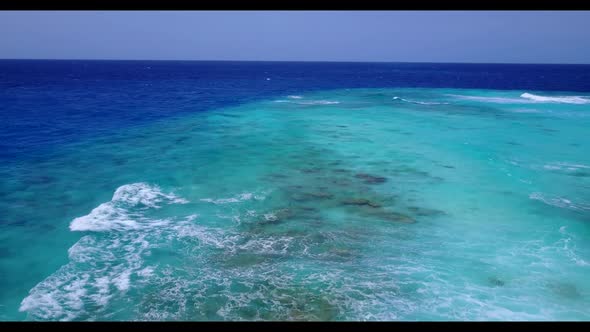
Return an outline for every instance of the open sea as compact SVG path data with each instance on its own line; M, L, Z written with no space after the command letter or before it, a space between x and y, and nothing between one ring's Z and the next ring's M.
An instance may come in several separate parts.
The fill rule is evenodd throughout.
M590 320L590 65L546 65L363 63L0 60L0 320L74 320L89 321L178 320L213 321L232 320Z

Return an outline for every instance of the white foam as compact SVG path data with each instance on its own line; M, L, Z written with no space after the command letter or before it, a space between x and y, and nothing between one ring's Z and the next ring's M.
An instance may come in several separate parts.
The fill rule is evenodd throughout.
M278 220L277 216L275 214L271 213L268 213L263 215L265 220L268 221L274 221Z
M115 192L111 201L114 202L122 202L132 206L136 206L140 204L153 208L160 208L157 204L162 202L163 200L167 200L173 203L177 203L184 204L189 202L184 199L178 197L171 193L163 193L158 186L149 185L145 183L135 183L121 186Z
M305 101L297 102L297 104L304 105L324 105L337 104L341 103L338 101L320 100L314 100L310 101Z
M471 100L484 102L488 102L506 104L519 104L532 103L525 99L518 98L496 97L471 96L466 95L446 94L449 96L461 99L467 100Z
M93 235L84 236L68 250L69 262L30 290L29 295L21 301L20 311L25 311L37 319L62 320L71 320L85 313L87 303L105 307L113 297L120 296L132 287L132 275L136 275L144 280L153 276L154 267L143 267L143 256L148 254L153 242L158 243L163 238L167 238L162 232L174 232L183 224L189 224L199 216L194 214L177 221L165 219L152 219L147 214L150 210L157 209L164 204L183 204L187 201L171 193L163 193L159 187L140 183L136 183L118 187L111 201L101 204L85 216L74 219L69 226L71 230L111 231L116 230L123 231L104 237Z
M147 254L150 245L148 236L159 237L159 232L148 230L143 232L135 233L125 232L117 233L112 237L99 238L94 235L87 235L80 239L69 251L70 262L62 267L30 290L29 294L21 303L19 310L28 312L31 316L37 319L56 320L72 320L86 312L86 305L106 306L113 297L121 296L132 287L131 276L135 274L142 278L150 278L153 274L153 267L143 267L142 256Z
M195 220L200 216L197 214L193 214L188 216L187 215L186 220L190 222Z
M287 98L294 99L301 99L304 97L297 95L290 95L288 96L287 97Z
M79 263L84 263L91 262L99 257L102 259L110 260L114 259L113 253L109 250L105 250L97 245L95 238L91 236L84 236L77 242L68 250L68 256L71 261Z
M231 250L235 247L235 244L238 239L238 235L227 235L222 230L209 228L197 225L192 225L188 226L186 225L174 228L178 238L190 238L198 240L200 244L217 248Z
M117 287L119 291L125 291L129 289L130 283L130 276L132 271L128 270L126 270L112 280L113 284Z
M31 290L29 295L22 302L19 311L33 311L36 317L43 319L60 320L69 320L74 319L83 308L82 297L87 293L83 286L89 279L89 274L83 274L75 276L68 272L68 266L63 266L58 272L46 279Z
M590 205L581 203L574 203L570 200L566 198L560 197L548 197L542 193L538 192L534 192L529 195L529 199L537 200L549 205L561 208L576 210L590 210Z
M544 165L543 168L549 170L556 170L573 171L577 171L581 169L590 169L590 166L582 164L575 163L561 162L558 162L554 163L549 163Z
M442 102L430 102L418 101L410 100L395 96L392 100L398 100L409 103L424 105L437 105L448 104L450 103Z
M108 304L109 300L111 299L113 295L109 295L110 284L110 280L108 276L102 276L104 277L99 277L95 279L95 285L98 290L96 294L93 294L89 296L94 302L100 306L104 306Z
M564 252L566 256L578 266L590 266L588 262L578 256L575 249L575 245L571 246L570 247L570 243L573 239L571 234L567 232L567 227L562 225L559 229L559 233L564 236L557 244L563 244L560 249Z
M290 100L276 100L273 102L282 103L293 103L299 105L327 105L338 104L341 102L340 101L320 100L314 100L304 101L296 100L298 101Z
M110 203L104 203L95 208L87 215L76 218L70 223L70 230L75 231L104 231L116 229L133 229L138 227L137 221L132 218L125 209L115 207L113 203L109 202Z
M222 198L216 199L208 198L200 199L200 201L212 203L217 205L220 204L236 203L246 201L253 200L251 199L258 200L264 200L266 197L263 195L255 195L254 193L246 192L233 197L227 198Z
M75 231L94 231L123 230L136 229L140 226L138 222L142 220L142 209L154 208L156 209L160 208L160 204L164 202L168 204L186 204L188 201L171 193L165 193L157 186L152 186L145 183L135 183L121 186L115 192L111 200L98 206L87 215L76 218L70 223L70 230Z
M450 94L446 95L458 98L468 100L506 104L519 104L542 103L554 103L577 104L585 104L590 103L590 99L584 96L552 96L552 97L536 95L524 92L526 93L520 94L520 98L500 97L494 97L474 96Z
M147 267L137 272L137 275L145 278L149 278L149 277L153 276L154 268L152 267Z
M579 104L585 104L590 103L590 99L588 99L582 96L544 96L536 95L528 93L524 93L519 97L531 100L536 102L555 103Z

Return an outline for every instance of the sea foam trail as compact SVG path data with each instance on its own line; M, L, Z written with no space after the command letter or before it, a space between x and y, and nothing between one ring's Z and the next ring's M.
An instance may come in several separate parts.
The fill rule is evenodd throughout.
M294 101L296 100L275 100L275 102L280 103L293 103L299 105L327 105L338 104L341 102L339 101L319 100L312 100L306 101L300 100Z
M152 186L145 183L136 183L120 186L115 192L111 200L98 206L87 215L76 218L70 223L70 230L75 231L99 231L132 229L140 227L140 222L144 220L142 211L151 208L160 208L161 203L172 204L184 204L189 202L185 199L178 197L171 193L163 193L158 186Z
M143 283L153 275L154 267L145 265L144 256L148 255L151 248L157 247L161 240L171 233L178 237L187 232L196 233L197 229L193 222L199 215L189 215L183 219L167 220L151 219L148 214L149 210L158 209L163 204L183 204L189 202L171 193L165 193L157 186L141 183L135 183L118 187L111 200L98 206L87 215L73 220L69 228L75 231L104 231L119 230L110 236L87 235L83 237L68 250L69 262L30 290L28 296L22 300L19 311L27 312L31 318L49 320L72 320L84 315L95 315L114 299L119 299L132 287L134 282Z
M543 166L544 169L551 170L575 171L585 170L586 169L590 169L590 166L582 164L577 163L557 162L556 163L552 163L546 164Z
M449 96L461 99L504 104L527 104L550 103L573 104L586 104L590 103L590 98L583 96L544 96L527 93L520 94L520 98L502 97L469 96L465 95L447 94Z
M542 202L548 205L561 208L574 210L579 211L586 211L590 210L590 204L578 203L573 202L569 199L561 197L552 197L539 192L534 192L529 195L529 198L533 200L537 200Z
M557 103L576 104L586 104L590 103L590 99L588 99L583 96L551 96L553 97L536 95L528 93L524 93L519 97L531 100L537 102Z
M201 201L216 204L238 203L239 202L245 201L252 200L252 199L260 201L265 199L268 192L263 192L260 194L256 194L248 192L246 192L233 197L227 198L221 198L217 199L205 198L199 200Z
M410 100L406 99L396 96L394 96L392 100L397 100L409 103L424 105L439 105L448 104L450 103L442 102L427 102Z

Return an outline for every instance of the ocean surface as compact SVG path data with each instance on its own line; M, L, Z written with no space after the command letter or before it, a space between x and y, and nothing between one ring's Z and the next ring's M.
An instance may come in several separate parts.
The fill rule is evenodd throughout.
M29 61L0 60L0 320L579 320L590 320L590 65L531 65L350 63L105 61Z

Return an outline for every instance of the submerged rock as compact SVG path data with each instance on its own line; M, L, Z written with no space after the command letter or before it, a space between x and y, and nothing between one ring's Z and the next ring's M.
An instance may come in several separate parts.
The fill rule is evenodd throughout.
M347 199L342 201L342 204L347 205L348 205L369 206L375 208L381 207L381 205L377 203L371 201L367 199L361 198L354 198L352 199Z
M330 182L331 183L335 185L342 186L347 186L351 184L352 183L348 180L344 179L331 179Z
M339 169L334 169L333 172L338 173L345 173L350 172L350 171L346 169L338 168Z
M343 262L350 261L360 258L360 255L356 252L349 248L336 247L332 247L327 250L322 254L321 253L322 260L331 261Z
M577 177L590 177L590 173L588 172L581 171L578 171L571 173L572 176Z
M333 197L333 194L325 192L312 192L311 193L307 193L303 194L306 195L310 196L314 198L323 199L328 199Z
M548 286L554 293L562 297L572 299L576 299L581 297L581 295L578 290L576 286L574 284L566 282L556 282L554 283L550 283Z
M276 223L290 219L294 217L295 216L295 212L291 209L287 208L283 208L275 211L271 213L267 213L263 215L264 220L260 222L266 224L269 223Z
M399 168L392 171L393 173L398 174L406 175L409 174L413 176L424 177L430 177L430 173L416 169L411 167L405 166L400 168Z
M372 216L379 219L390 221L405 223L413 223L417 222L411 217L401 213L391 211L387 211L379 210L379 212L369 214Z
M334 195L330 193L326 192L305 192L303 193L295 193L290 196L292 200L299 202L305 202L319 200L331 199Z
M288 186L284 188L284 190L289 191L299 191L299 190L304 188L304 186L300 185L290 185L292 186Z
M406 223L414 223L415 221L416 220L411 217L400 213L394 212L387 212L387 213L383 215L389 220Z
M288 176L284 174L278 173L273 173L269 174L269 177L272 178L288 178Z
M223 260L223 264L228 267L241 268L254 265L260 264L264 262L268 257L259 254L245 253L239 253L230 256Z
M387 178L379 176L376 176L364 173L359 173L354 176L357 178L362 179L364 183L369 184L379 184L387 182Z
M447 215L444 211L433 209L412 206L408 208L409 211L418 216L434 216Z
M506 285L504 284L506 283L502 280L496 277L489 277L488 280L489 283L494 286L499 287Z
M299 208L302 209L300 210L307 212L318 212L318 209L314 207L308 207L304 206Z
M279 221L289 219L295 216L295 212L291 209L286 208L278 210L274 213L274 214Z
M316 173L321 171L323 169L319 167L312 167L310 168L304 168L299 170L303 173Z
M238 115L227 113L218 113L217 115L225 117L238 118L240 118L240 116Z
M331 303L325 296L313 294L311 291L297 287L290 290L282 289L274 289L273 293L268 295L268 298L272 300L273 304L279 307L275 310L270 310L262 312L260 318L264 320L302 321L328 321L335 320L339 313L338 307Z

